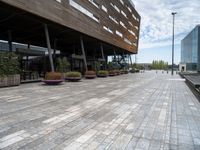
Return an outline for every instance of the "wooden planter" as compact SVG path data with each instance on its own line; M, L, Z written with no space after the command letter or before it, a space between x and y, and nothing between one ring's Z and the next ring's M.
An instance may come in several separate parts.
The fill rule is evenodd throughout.
M0 87L3 87L16 86L20 85L20 75L18 74L14 75L9 75L4 77L0 77Z

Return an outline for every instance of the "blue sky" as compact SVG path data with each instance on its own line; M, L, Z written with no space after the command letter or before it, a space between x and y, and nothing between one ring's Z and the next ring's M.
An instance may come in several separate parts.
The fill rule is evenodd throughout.
M175 23L175 63L180 63L181 40L197 25L200 24L200 0L133 0L136 9L141 16L141 29L140 33L139 52L137 56L137 63L150 63L154 60L158 60L163 59L171 64L171 56L172 30L172 17L171 12L177 12Z

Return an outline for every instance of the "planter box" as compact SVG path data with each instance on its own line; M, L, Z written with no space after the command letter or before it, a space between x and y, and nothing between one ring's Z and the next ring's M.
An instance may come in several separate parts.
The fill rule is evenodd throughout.
M77 82L81 80L83 78L81 77L67 77L64 79L72 82Z
M85 75L85 78L88 79L94 79L98 76L94 75Z
M43 82L47 85L58 85L62 83L64 81L62 80L43 80Z
M9 75L4 77L0 77L0 87L3 87L16 86L20 85L20 75L18 74L14 75Z
M98 77L103 78L109 77L107 76L109 75L98 74Z

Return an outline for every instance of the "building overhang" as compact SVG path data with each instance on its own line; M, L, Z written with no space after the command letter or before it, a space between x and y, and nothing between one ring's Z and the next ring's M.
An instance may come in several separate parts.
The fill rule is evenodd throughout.
M73 51L79 49L80 43L80 35L82 35L84 40L85 46L87 51L93 55L95 51L100 51L100 44L103 43L104 51L105 55L113 55L113 51L116 50L120 54L124 53L127 54L131 54L135 53L114 45L113 45L90 36L62 25L33 14L12 6L8 5L4 3L0 2L0 40L8 41L9 39L8 35L8 31L11 31L12 37L12 41L18 43L29 44L42 47L46 47L46 43L43 24L47 24L49 29L50 36L52 48L55 48L60 50L67 53L73 53ZM55 41L57 41L55 47Z

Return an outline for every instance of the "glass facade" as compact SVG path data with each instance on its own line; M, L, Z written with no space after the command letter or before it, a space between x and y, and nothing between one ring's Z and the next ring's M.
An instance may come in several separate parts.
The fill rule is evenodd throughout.
M181 64L186 64L186 67L188 71L200 71L200 25L198 25L181 41Z

